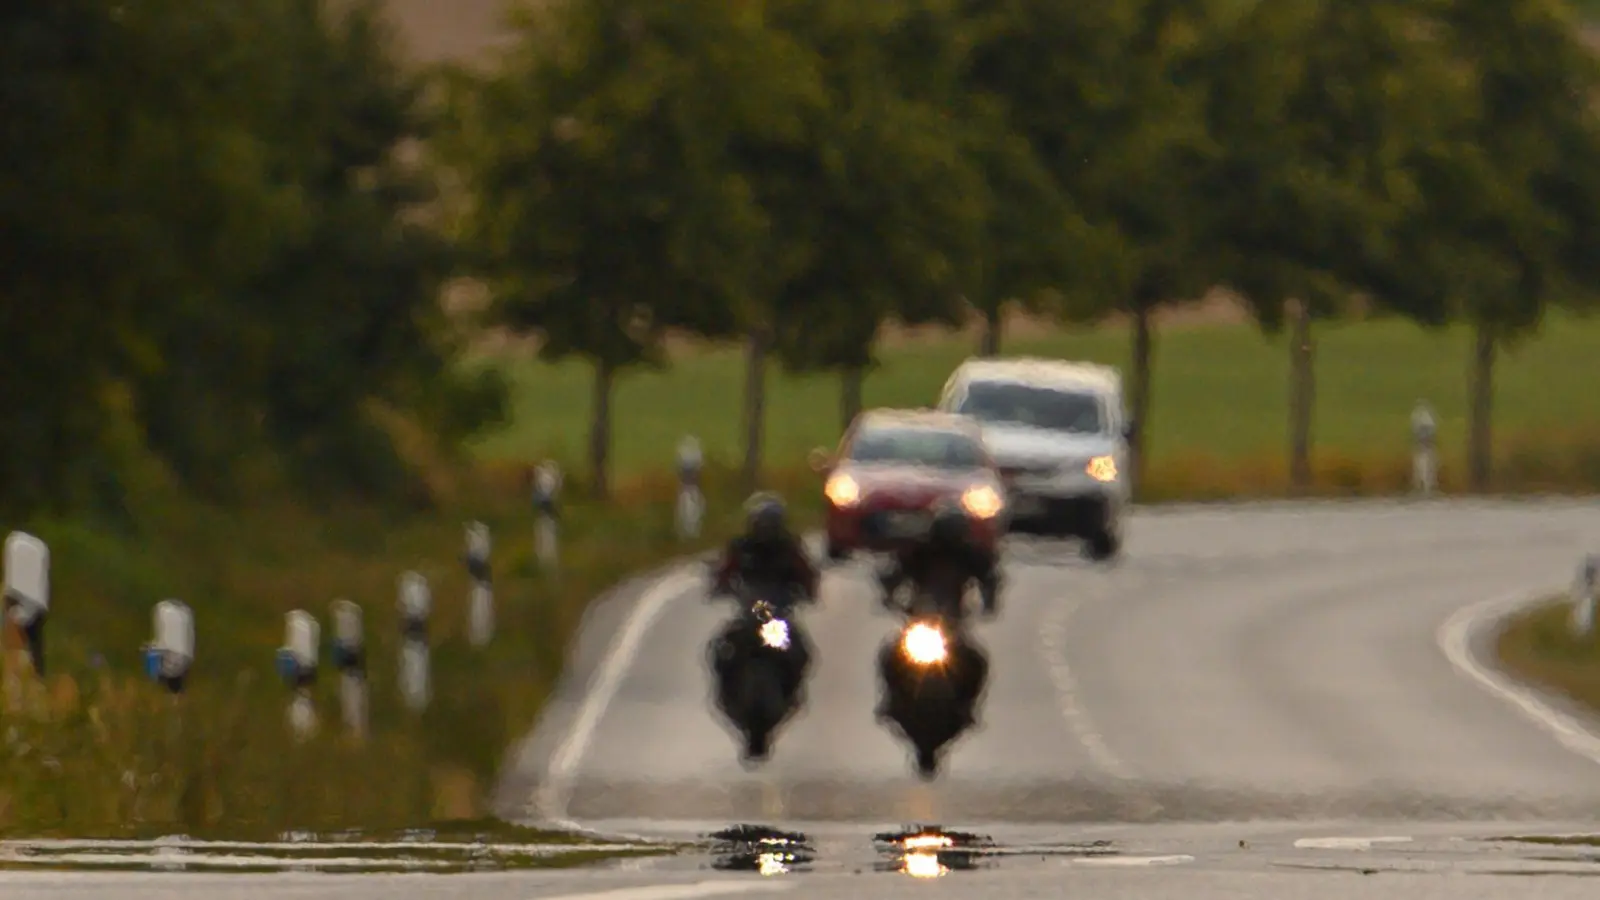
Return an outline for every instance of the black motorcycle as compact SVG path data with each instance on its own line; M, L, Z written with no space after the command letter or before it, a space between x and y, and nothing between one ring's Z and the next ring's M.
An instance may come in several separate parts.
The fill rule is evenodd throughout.
M744 739L744 758L756 763L768 757L775 732L800 707L803 681L810 662L809 643L793 618L793 597L776 590L754 592L741 583L736 590L741 612L712 639L708 652L716 684L717 707L739 729Z
M879 710L883 718L894 724L915 749L917 770L925 780L936 776L944 748L974 724L974 712L986 686L988 659L965 629L964 597L939 597L918 587L909 603L899 607L906 618L903 625L879 650L879 674L885 702Z

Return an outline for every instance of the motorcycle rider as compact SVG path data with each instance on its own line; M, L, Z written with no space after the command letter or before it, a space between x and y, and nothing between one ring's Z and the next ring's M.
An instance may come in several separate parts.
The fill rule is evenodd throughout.
M889 568L879 574L884 593L881 601L888 608L896 608L896 591L908 581L914 590L925 591L959 604L971 582L979 583L984 618L991 618L998 614L999 574L994 556L977 547L970 539L971 522L961 506L948 502L937 507L926 538L897 551ZM987 681L988 660L964 635L962 609L949 609L944 612L953 627L948 634L951 662L962 676L965 727L976 726L975 708L978 694ZM880 671L897 680L909 676L908 666L901 658L898 640L886 642L880 649ZM875 713L879 719L890 719L889 707L893 691L882 697Z
M1000 580L996 557L980 548L970 540L971 521L960 504L946 502L936 506L926 540L907 545L895 553L888 568L880 574L880 582L884 590L882 601L886 608L894 608L896 591L905 583L935 591L937 596L959 597L964 595L966 585L972 581L978 582L984 616L989 619L997 615Z
M714 572L711 599L734 593L735 579L742 581L749 597L771 601L785 614L793 603L815 603L821 574L808 557L799 537L789 530L784 502L775 494L760 491L747 500L745 532L729 541ZM726 709L733 674L749 653L756 649L751 642L757 638L738 620L729 623L715 641L713 655L721 706ZM797 628L791 631L785 692L791 703L796 703L810 660L810 649Z

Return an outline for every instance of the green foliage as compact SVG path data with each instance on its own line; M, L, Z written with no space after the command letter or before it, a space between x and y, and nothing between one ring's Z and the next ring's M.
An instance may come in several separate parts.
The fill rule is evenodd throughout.
M419 416L458 389L437 296L452 263L448 248L415 212L430 196L429 178L400 159L404 145L424 136L416 78L394 57L378 5L258 1L199 7L169 0L131 5L94 0L10 5L0 22L0 83L7 109L0 219L8 236L0 292L15 347L0 364L0 407L16 430L0 460L0 498L15 511L79 502L84 488L127 461L122 433L131 428L186 484L221 497L237 486L242 458L276 458L289 473L315 475L307 487L384 493L406 479L390 441L367 412L376 401Z

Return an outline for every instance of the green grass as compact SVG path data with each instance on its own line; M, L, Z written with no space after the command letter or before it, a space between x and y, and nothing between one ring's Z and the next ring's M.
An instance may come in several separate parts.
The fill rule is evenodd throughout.
M1314 429L1315 447L1357 457L1396 456L1408 452L1410 411L1418 398L1428 398L1439 416L1441 445L1451 453L1465 441L1468 341L1462 329L1433 333L1399 322L1321 325L1316 332L1318 393ZM1283 453L1287 443L1287 340L1240 326L1173 327L1158 334L1149 432L1152 465L1172 464L1199 455L1223 462L1245 462ZM663 371L638 371L621 380L615 401L615 465L621 474L669 465L677 442L686 432L699 436L709 454L727 460L738 459L742 363L736 350L720 350L683 358ZM1520 434L1573 430L1600 420L1600 395L1583 374L1595 371L1600 345L1600 322L1556 318L1536 337L1506 355L1497 372L1496 423L1498 436L1511 443ZM480 449L487 458L523 458L543 454L566 460L581 459L589 416L589 368L581 363L547 364L519 360L509 366L517 384L515 426L485 440ZM768 460L773 466L798 465L810 447L833 444L839 436L837 377L794 377L775 372L769 376ZM970 342L945 341L889 350L864 389L868 406L931 406L949 373L971 350ZM1005 353L1077 358L1118 365L1127 373L1129 341L1125 329L1106 328L1011 342Z
M1510 619L1499 634L1496 646L1498 657L1503 666L1516 676L1564 695L1600 713L1600 633L1584 638L1573 636L1569 629L1571 606L1567 598L1553 598Z

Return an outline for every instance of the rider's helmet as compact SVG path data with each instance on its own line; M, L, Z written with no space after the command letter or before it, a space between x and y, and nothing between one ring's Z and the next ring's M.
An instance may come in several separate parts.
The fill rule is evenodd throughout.
M750 539L760 543L772 543L782 539L787 532L786 509L782 499L770 492L758 492L750 497L745 504L747 523L747 533Z
M955 547L966 541L970 532L969 519L964 509L957 503L946 501L935 507L929 534L930 543L943 547Z

